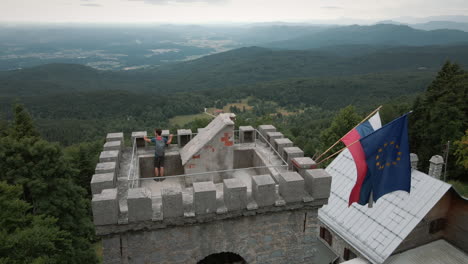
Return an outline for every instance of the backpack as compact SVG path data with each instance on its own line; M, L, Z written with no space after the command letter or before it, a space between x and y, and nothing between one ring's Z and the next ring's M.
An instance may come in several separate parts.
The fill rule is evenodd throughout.
M165 153L165 149L166 145L164 138L163 138L160 140L156 139L155 142L156 147L155 148L155 152L156 156L161 157L163 157Z

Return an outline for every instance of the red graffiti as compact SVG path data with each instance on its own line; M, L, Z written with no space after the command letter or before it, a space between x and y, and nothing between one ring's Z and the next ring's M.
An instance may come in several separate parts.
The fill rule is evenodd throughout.
M203 148L208 149L209 149L213 152L215 152L215 148L210 145L208 145Z
M192 158L195 159L200 159L200 154L198 155L193 155Z
M197 166L194 164L189 164L186 166L190 169L194 168Z
M220 140L222 141L220 142L224 142L224 145L227 146L233 146L233 141L229 141L230 135L230 133L224 133L224 138L223 136Z

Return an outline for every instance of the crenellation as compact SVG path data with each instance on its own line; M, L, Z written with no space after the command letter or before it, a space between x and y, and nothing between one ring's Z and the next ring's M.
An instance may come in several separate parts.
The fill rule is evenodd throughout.
M178 129L177 132L177 137L178 147L181 148L185 146L192 138L192 133L191 129Z
M258 128L259 133L264 137L262 138L261 136L260 139L264 143L266 139L267 141L267 133L270 132L275 132L278 130L272 125L260 125Z
M289 147L293 147L293 143L290 139L286 138L278 138L273 140L273 144L272 145L273 147L278 153L281 157L284 157L284 148Z
M93 219L95 225L106 225L117 224L118 222L119 209L119 205L117 197L117 189L105 189L99 194L93 195L92 203Z
M305 186L304 179L296 172L284 172L279 174L279 193L284 200L288 203L299 202L303 201L303 199L305 192Z
M118 165L119 161L120 151L118 150L110 150L108 151L102 151L99 157L99 161L100 163L107 162L116 162Z
M115 175L112 173L105 173L101 174L95 174L92 176L91 185L91 190L93 195L95 194L99 194L105 189L111 189L116 187L116 182Z
M315 169L317 166L316 162L312 159L309 157L297 157L292 159L293 169L293 170L297 172L304 178L305 176L305 171L311 169Z
M106 142L120 141L123 145L124 140L124 136L123 132L118 132L116 133L108 133L106 137Z
M139 148L143 148L147 146L147 144L145 140L144 139L145 136L147 136L147 131L135 131L137 132L132 132L131 137L132 143L132 145L134 141L135 142L137 147Z
M287 162L288 166L288 169L292 169L293 167L292 159L298 157L302 157L304 156L304 152L298 147L287 147L283 148L283 159Z
M323 169L313 169L309 170L306 170L304 180L305 180L306 188L307 192L315 199L324 199L329 197L330 193L331 184L332 178L330 174Z
M259 207L274 205L276 200L276 191L275 182L270 175L259 175L255 176L252 176L252 195L254 199Z
M134 188L128 190L127 202L128 206L128 221L131 222L145 221L150 220L153 216L153 209L151 198L151 191L145 188Z
M267 132L266 135L266 139L273 147L274 142L274 138L275 139L283 138L285 136L280 132L274 131L276 132Z
M197 182L193 183L193 205L196 216L198 214L202 214L215 213L217 209L216 196L216 188L213 182L209 181L210 182Z
M183 217L184 215L184 209L182 192L180 188L166 188L162 190L162 208L163 216L164 218L168 218Z
M233 210L238 210L245 209L247 205L247 185L240 180L235 178L231 179L225 179L223 182L223 197L226 208L230 211Z

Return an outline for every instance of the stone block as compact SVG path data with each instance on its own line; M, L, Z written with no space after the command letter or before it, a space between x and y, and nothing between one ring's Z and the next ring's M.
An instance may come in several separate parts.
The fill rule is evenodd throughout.
M429 168L428 175L437 179L439 179L441 178L444 162L443 157L439 155L433 155L429 161Z
M117 189L105 189L99 194L94 195L92 201L93 220L95 225L101 225L118 224L119 204L117 197Z
M272 144L273 148L277 151L280 156L283 157L284 155L284 148L293 146L293 142L290 139L286 138L280 138L278 139L274 139Z
M418 155L414 153L410 153L410 157L411 167L412 169L417 170L418 166L418 162L419 160Z
M251 126L240 126L239 129L239 137L240 143L250 143L255 141L255 129Z
M217 209L216 202L216 188L213 182L208 181L206 182L197 182L193 183L193 199L195 214L200 214L215 213Z
M161 191L162 195L162 205L163 217L166 218L183 217L184 213L182 191L178 188L166 188Z
M197 133L201 133L204 129L205 131L205 128L197 128Z
M186 145L192 138L192 133L191 129L178 129L177 132L178 147L180 148Z
M287 147L283 148L283 159L287 162L289 170L293 168L292 163L292 159L298 157L303 157L304 155L304 153L300 148L296 147Z
M252 176L252 195L256 202L259 207L263 206L267 206L274 205L276 200L276 193L275 182L270 175L259 175L255 176Z
M123 146L122 141L110 141L105 143L103 149L105 151L121 150L122 146Z
M307 192L315 199L319 199L328 198L330 194L331 183L332 179L331 175L323 169L313 169L309 170L306 170L304 180L305 180L306 188Z
M136 132L132 132L131 138L132 140L132 145L135 144L136 144L137 148L142 148L146 147L146 141L144 141L144 136L147 136L147 131L138 131Z
M151 191L145 188L134 188L128 190L127 205L128 203L128 218L129 222L135 222L142 221L151 220L153 214L152 210Z
M108 133L106 137L106 142L118 141L122 142L123 145L124 140L124 136L123 132L119 132L117 133Z
M113 150L109 151L102 151L100 155L99 160L100 163L107 162L114 162L118 163L119 162L119 158L120 152L119 150Z
M280 194L286 202L298 202L302 201L304 195L305 185L304 179L296 172L284 172L279 174L279 192Z
M316 162L309 157L298 157L292 159L293 169L297 172L304 178L305 172L307 170L311 169L315 169L317 166Z
M240 180L236 178L226 179L223 182L223 194L224 202L226 207L229 211L240 210L246 208L247 204L247 185Z
M170 132L170 130L162 130L161 136L164 137L169 138Z
M92 194L99 194L105 189L110 189L115 188L115 182L116 184L115 175L112 173L105 173L103 174L95 174L92 176L91 185Z
M266 142L265 141L267 137L266 133L269 132L276 132L276 128L272 125L260 125L258 128L259 133L264 137L262 138L261 136L259 137L262 142Z
M266 135L267 135L266 138L271 145L273 146L274 142L274 139L282 138L285 136L280 132L267 132Z
M95 174L113 173L115 178L115 175L117 175L117 163L115 162L103 162L97 164L95 170Z

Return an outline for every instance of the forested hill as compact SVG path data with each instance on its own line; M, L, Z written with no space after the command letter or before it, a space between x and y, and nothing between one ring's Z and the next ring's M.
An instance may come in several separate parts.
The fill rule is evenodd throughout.
M369 26L362 26L356 25L341 27L337 27L283 41L273 42L262 45L270 48L293 49L310 49L328 46L357 44L374 45L411 46L439 45L443 45L461 43L468 43L468 32L457 30L441 29L428 31L415 29L405 25L380 24Z
M167 93L178 91L187 91L224 88L292 78L331 77L385 72L424 71L435 73L445 61L450 60L455 61L464 67L468 66L468 44L466 45L414 47L354 46L329 47L322 49L302 51L286 50L273 50L256 47L242 48L201 58L196 60L169 65L149 70L112 72L95 70L84 66L68 64L58 64L46 65L33 68L0 73L0 95L7 96L24 96L54 92L110 90L119 90Z

